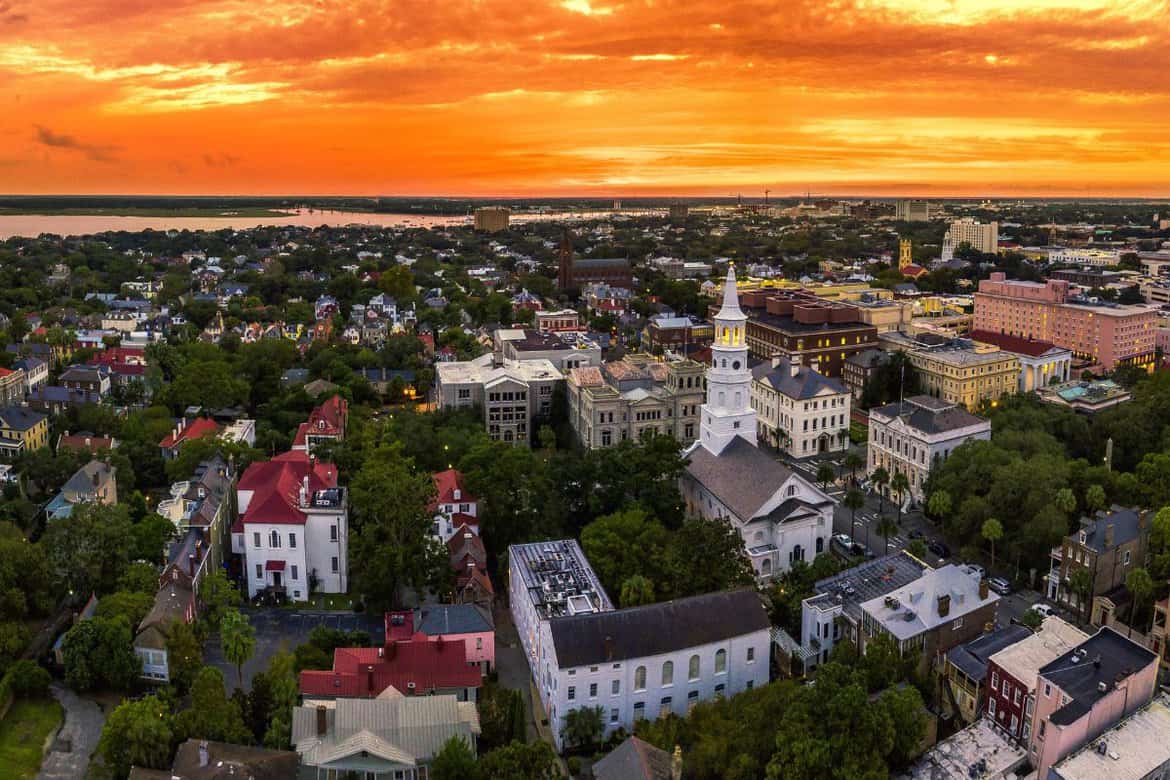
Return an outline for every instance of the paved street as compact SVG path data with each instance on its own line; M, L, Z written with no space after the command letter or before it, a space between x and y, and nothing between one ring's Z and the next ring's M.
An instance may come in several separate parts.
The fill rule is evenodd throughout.
M384 626L381 620L362 614L343 612L267 608L243 610L256 632L256 647L252 656L243 667L244 688L250 689L252 680L256 673L267 668L272 657L281 651L290 651L307 640L313 628L323 625L329 628L351 631L363 629L370 633L372 644L381 645L384 641ZM212 636L205 647L206 663L220 668L229 687L235 687L237 683L236 667L225 659L217 636Z
M51 693L62 705L65 712L65 720L42 764L37 780L75 780L86 775L92 753L96 750L106 718L99 705L91 700L82 698L61 684L54 682L51 686Z

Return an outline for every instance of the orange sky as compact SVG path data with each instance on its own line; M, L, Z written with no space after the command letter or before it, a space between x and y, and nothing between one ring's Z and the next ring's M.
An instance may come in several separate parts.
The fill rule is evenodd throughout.
M595 195L789 193L981 195L1170 195L1170 0L414 0L0 0L0 193L58 193Z

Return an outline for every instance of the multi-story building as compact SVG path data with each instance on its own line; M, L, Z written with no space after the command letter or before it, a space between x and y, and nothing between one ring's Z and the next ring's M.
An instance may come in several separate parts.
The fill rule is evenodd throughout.
M239 516L232 528L232 548L234 553L244 556L244 574L250 599L263 592L296 601L306 600L311 592L346 593L348 588L348 508L345 489L338 487L337 470L335 465L318 461L304 451L293 450L266 461L251 464L239 480L236 491Z
M540 702L547 714L555 746L563 747L561 732L566 713L582 707L601 707L607 736L620 729L632 731L636 722L670 713L685 715L695 704L721 696L729 697L769 681L770 619L754 588L719 592L615 611L574 541L511 546L508 556L511 609Z
M1071 350L1048 343L1005 334L982 331L976 331L971 334L971 339L977 343L997 347L1003 354L1014 356L1019 362L1019 378L1016 390L1022 393L1035 391L1054 383L1068 381L1071 374L1072 356Z
M984 401L996 402L1004 395L1016 392L1021 374L1020 361L1014 354L1002 351L997 346L979 344L968 340L944 338L927 334L911 337L895 332L882 334L880 341L885 348L904 352L915 370L919 392L970 409L975 409Z
M34 451L47 446L49 434L48 417L43 414L18 406L0 408L0 457L13 458L21 454Z
M1120 252L1116 250L1106 250L1087 248L1072 248L1060 247L1049 253L1048 258L1049 263L1056 265L1065 265L1103 267L1117 266L1120 262Z
M49 378L49 365L47 361L34 357L23 357L13 362L13 370L22 371L24 384L23 394L29 394L47 385Z
M601 349L599 344L580 332L544 332L528 329L498 329L493 335L494 358L498 364L507 361L530 361L547 360L562 372L581 366L599 366L601 362Z
M814 366L802 366L798 356L788 360L775 358L752 369L752 405L756 413L758 439L797 458L847 449L849 442L850 410L851 397L848 389L840 382L820 374Z
M668 315L656 315L649 318L641 334L643 350L650 352L673 351L687 354L691 351L711 344L714 338L714 327L711 323L689 315L676 316Z
M465 489L463 474L454 468L432 474L432 480L437 491L429 509L435 516L434 534L440 541L445 542L458 530L464 526L473 533L479 535L478 500Z
M1070 408L1078 412L1089 415L1123 404L1131 400L1132 395L1129 389L1109 379L1097 380L1074 380L1038 388L1037 392L1041 401Z
M751 404L751 383L745 325L748 319L739 307L733 267L728 273L722 307L713 319L717 336L712 345L712 360L706 379L706 402L701 406L699 439L685 451L688 460L679 485L689 514L706 519L725 519L740 533L757 576L766 580L788 570L795 562L807 560L827 550L832 526L833 500L806 479L757 447L756 413Z
M474 230L492 233L509 229L510 209L502 207L479 207L474 212Z
M1070 295L1069 281L1051 279L1042 284L1036 282L1008 281L1003 272L993 272L989 279L981 281L975 297L975 330L1009 335L1048 342L1071 350L1075 358L1099 364L1108 371L1120 365L1132 365L1148 369L1154 364L1156 309L1146 305L1119 305Z
M435 396L440 408L481 407L490 439L530 447L535 421L551 413L554 389L565 377L548 359L495 362L493 354L487 354L470 361L436 363Z
M801 635L797 652L805 673L828 661L837 642L846 639L858 648L861 644L862 603L888 594L921 578L924 571L932 568L903 550L889 555L866 562L815 583L813 589L816 595L806 598L802 603Z
M1012 624L983 634L967 642L951 648L947 653L942 675L945 684L949 690L944 700L944 708L953 711L962 723L971 724L982 715L988 698L986 687L990 656L1033 635L1032 631L1023 625Z
M19 406L25 397L26 383L24 371L20 369L0 368L0 407Z
M908 330L912 324L914 309L913 304L906 301L882 298L869 294L863 294L848 303L857 309L859 322L874 326L879 334L891 331Z
M1096 599L1124 586L1129 572L1144 566L1149 535L1146 510L1115 506L1090 517L1082 517L1079 529L1065 538L1061 546L1051 552L1052 565L1048 578L1048 598L1070 609L1086 613ZM1079 569L1087 570L1091 576L1091 590L1087 593L1079 593L1073 586L1074 573ZM1090 617L1094 625L1108 625L1112 614L1101 614L1098 608Z
M935 215L935 205L927 201L906 199L901 199L895 202L895 219L899 221L918 222L930 221Z
M1158 662L1154 653L1106 626L1076 647L1039 669L1029 745L1029 758L1039 777L1050 778L1049 769L1149 702L1156 691Z
M1150 629L1147 635L1148 639L1148 645L1159 657L1160 666L1164 670L1170 671L1170 627L1170 619L1170 597L1154 602Z
M1049 780L1098 780L1102 778L1132 778L1136 780L1163 780L1170 772L1170 697L1163 693L1144 707L1050 767L1048 776Z
M46 517L51 521L71 516L76 505L85 504L113 505L117 503L117 493L116 466L95 459L90 461L73 474L60 491L45 507Z
M919 502L924 496L924 484L935 463L948 457L955 448L970 440L989 440L991 436L991 422L972 414L954 404L928 396L920 395L870 410L867 452L867 472L871 473L881 466L891 475L900 472L908 476L911 498Z
M291 449L311 453L314 447L326 442L344 440L348 416L348 402L339 396L334 395L312 410L308 420L298 427Z
M744 306L748 312L746 336L748 349L753 358L769 359L775 356L790 358L798 356L803 364L810 365L815 359L821 372L831 377L841 377L844 361L851 355L877 345L877 328L861 321L858 308L844 303L832 302L803 291L761 292L744 294Z
M585 329L581 324L580 315L575 309L562 309L554 311L537 311L534 316L537 330L541 332L552 332L581 331Z
M849 355L842 367L842 381L849 389L855 402L862 398L864 390L877 371L879 367L889 359L888 353L883 350L875 348L871 348Z
M1011 740L1024 745L1030 743L1031 717L1034 711L1037 679L1041 668L1085 641L1089 637L1083 631L1056 616L1046 617L1035 633L993 654L988 658L986 679L987 693L986 718L1005 731Z
M928 668L942 660L950 649L973 639L995 624L999 596L990 590L979 570L964 565L948 564L937 569L928 569L917 579L884 595L873 598L860 605L862 616L862 649L877 637L883 635L891 637L902 655L913 654L921 656L923 664Z
M941 261L945 263L953 259L956 251L965 243L973 249L984 254L994 254L998 252L998 222L983 223L974 218L965 217L953 220L943 238Z
M687 445L696 438L699 425L699 410L704 398L704 366L689 359L659 361L646 354L631 354L601 366L569 369L566 380L570 424L579 442L588 449L607 447L627 439L636 440L647 435L668 434Z

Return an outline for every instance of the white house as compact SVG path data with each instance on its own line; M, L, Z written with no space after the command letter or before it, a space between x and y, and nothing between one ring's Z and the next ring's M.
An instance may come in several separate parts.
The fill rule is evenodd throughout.
M346 593L348 588L348 511L345 490L338 487L337 470L334 465L317 461L304 451L294 450L267 461L250 464L237 485L238 518L232 529L232 551L245 556L244 569L250 599L262 592L279 593L294 601L306 600L311 592Z
M776 358L753 369L752 404L757 416L757 434L759 438L797 458L848 449L851 393L841 382L819 373L815 365L808 367L802 366L798 355L789 360Z
M714 317L715 331L712 364L707 374L707 401L700 409L700 438L683 453L689 458L679 485L689 513L707 519L727 519L742 536L756 575L768 579L785 571L796 561L809 560L827 549L832 530L833 500L803 477L757 447L755 410L751 406L751 372L747 366L747 349L744 332L746 317L739 308L733 267L728 273L722 310Z
M991 422L972 414L956 404L925 395L920 395L870 410L867 461L867 471L871 473L881 466L891 477L898 472L905 474L910 484L910 495L919 502L924 496L924 484L936 461L945 460L955 448L969 440L989 440L991 436Z
M464 479L462 473L454 469L449 469L432 474L432 480L436 489L436 495L430 507L434 515L434 534L440 542L445 543L462 527L478 536L480 531L478 521L478 500L468 493L463 483Z
M514 620L558 749L565 747L561 735L567 713L582 707L601 708L607 737L619 729L632 731L637 720L656 718L671 712L683 716L696 704L720 696L729 696L769 682L770 619L755 589L725 591L615 611L574 540L512 546L509 550L511 605Z

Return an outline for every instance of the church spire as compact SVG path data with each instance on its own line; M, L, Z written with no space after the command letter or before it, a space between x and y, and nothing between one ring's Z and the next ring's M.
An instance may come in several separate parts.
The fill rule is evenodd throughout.
M707 388L706 403L701 407L700 440L702 447L718 455L734 439L741 438L753 445L757 444L755 414L751 404L751 374L748 364L748 353L746 338L747 315L740 309L734 267L729 267L725 285L722 309L713 317L714 339L711 346L712 361L707 373Z
M724 294L722 308L717 316L721 317L741 315L743 314L739 306L737 286L734 267L734 263L729 263L728 270L724 287Z

